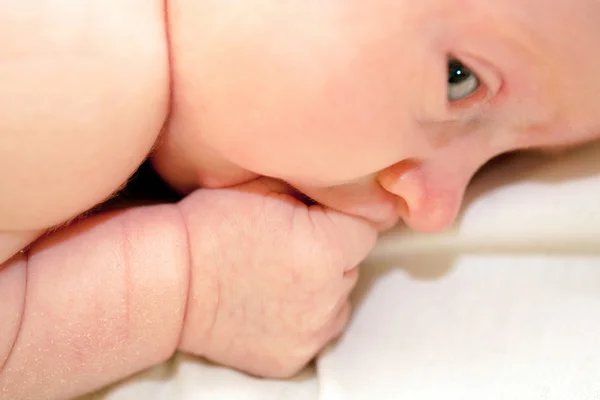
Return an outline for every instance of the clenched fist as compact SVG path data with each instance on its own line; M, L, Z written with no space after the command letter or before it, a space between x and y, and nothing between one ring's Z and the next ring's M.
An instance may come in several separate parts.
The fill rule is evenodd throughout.
M201 190L185 198L180 205L189 230L193 274L181 350L205 356L210 359L260 376L281 377L292 375L310 361L323 346L340 334L348 320L350 308L348 297L358 278L357 266L373 247L377 234L376 230L365 221L316 205L309 206L293 197L293 192L278 182L264 178L232 189ZM195 299L204 299L209 286L214 294L213 313L198 312L207 308L205 302L199 303ZM208 276L214 280L215 285L207 285ZM211 315L212 321L207 324L207 314ZM197 332L206 332L206 336L199 337Z

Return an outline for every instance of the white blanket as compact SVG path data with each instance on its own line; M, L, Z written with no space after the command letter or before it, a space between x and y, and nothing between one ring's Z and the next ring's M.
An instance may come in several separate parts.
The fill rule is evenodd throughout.
M523 155L494 166L476 178L469 192L464 214L452 229L440 235L419 235L401 229L383 238L363 268L362 280L354 296L356 311L346 335L320 357L315 369L308 369L304 375L289 381L260 380L182 356L93 397L110 400L148 399L271 400L341 400L384 399L429 400L600 400L600 183L600 144L557 157Z

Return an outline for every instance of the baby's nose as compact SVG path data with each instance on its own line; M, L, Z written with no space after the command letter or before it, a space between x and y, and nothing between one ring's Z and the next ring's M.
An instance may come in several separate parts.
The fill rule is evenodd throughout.
M398 210L407 225L416 230L424 232L437 232L443 230L453 223L460 209L466 187L475 170L457 165L436 165L409 160L405 160L386 169L380 173L378 179L382 187L389 192L398 196Z

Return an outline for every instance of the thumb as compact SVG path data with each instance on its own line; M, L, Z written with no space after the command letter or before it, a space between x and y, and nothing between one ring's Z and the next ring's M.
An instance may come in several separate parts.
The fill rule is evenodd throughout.
M309 209L309 215L315 229L321 230L322 234L326 235L333 248L340 252L345 264L344 268L346 271L354 268L363 261L372 250L377 240L378 233L375 227L367 221L361 218L342 213L332 209L321 206L311 206Z
M377 228L365 219L347 214L322 205L314 204L307 206L308 214L308 223L313 229L313 233L317 239L323 239L329 246L329 250L335 252L337 257L343 259L345 270L353 269L364 260L374 247L378 234ZM263 177L237 187L236 189L259 194L276 193L287 195L303 204L310 203L304 195L291 186L281 181Z

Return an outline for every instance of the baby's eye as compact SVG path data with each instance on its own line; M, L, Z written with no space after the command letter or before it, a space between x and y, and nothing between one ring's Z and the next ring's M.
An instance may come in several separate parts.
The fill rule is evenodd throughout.
M473 72L459 61L455 59L450 59L448 62L448 100L451 102L457 102L468 98L476 93L480 86L480 80Z

